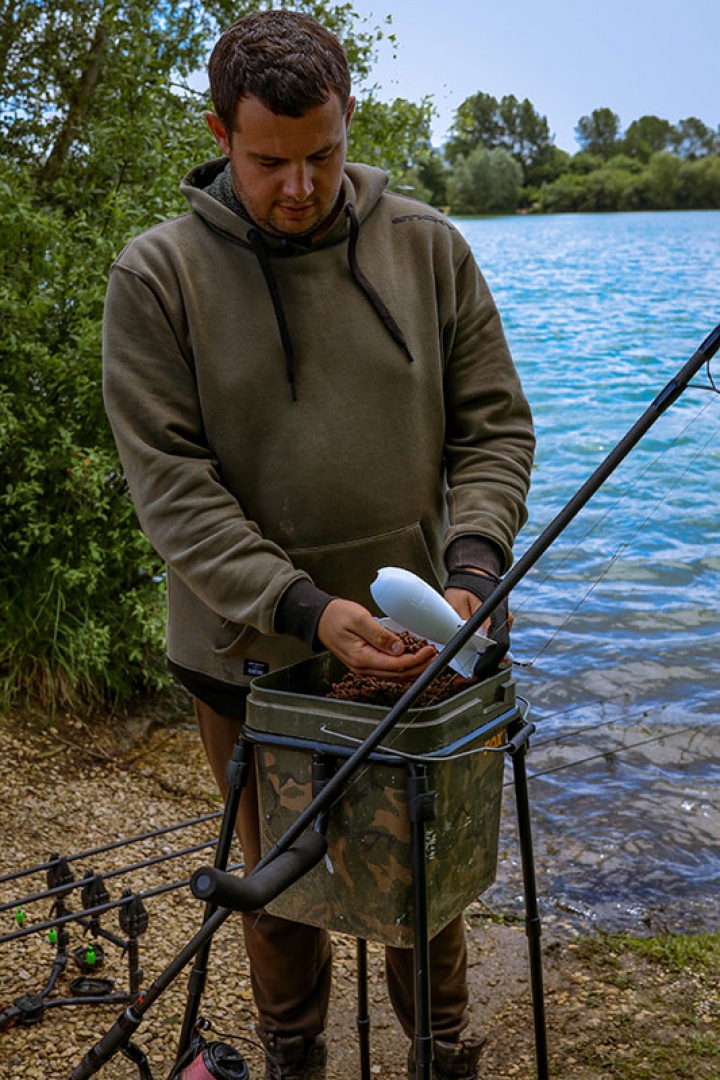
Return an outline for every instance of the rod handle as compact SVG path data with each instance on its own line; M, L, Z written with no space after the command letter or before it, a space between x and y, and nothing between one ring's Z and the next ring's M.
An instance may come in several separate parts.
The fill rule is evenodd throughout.
M213 867L202 867L192 875L190 886L195 897L234 911L253 911L263 907L306 873L323 858L327 850L327 838L321 833L310 831L301 835L294 844L260 869L251 871L247 876L241 878Z

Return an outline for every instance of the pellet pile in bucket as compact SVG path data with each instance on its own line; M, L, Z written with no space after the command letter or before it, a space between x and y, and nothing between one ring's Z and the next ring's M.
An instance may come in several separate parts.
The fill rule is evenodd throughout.
M388 707L392 707L408 688L410 684L406 681L398 681L347 672L340 680L332 685L325 697L334 699L352 701ZM445 670L425 690L413 707L422 708L437 704L447 700L469 685L469 682L449 669ZM406 653L414 653L429 643L425 640L415 636L406 631L402 631L397 635L404 641Z

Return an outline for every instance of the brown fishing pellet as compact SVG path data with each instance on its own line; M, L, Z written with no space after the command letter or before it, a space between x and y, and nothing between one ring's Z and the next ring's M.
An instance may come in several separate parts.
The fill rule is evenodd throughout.
M333 699L358 702L386 707L392 707L408 688L409 682L384 679L375 676L359 675L347 672L339 681L333 684L325 696ZM432 682L418 699L413 708L421 708L440 703L448 699L467 686L467 681L463 680L452 671L445 671ZM398 634L405 644L406 653L415 653L429 642L425 640L404 631Z

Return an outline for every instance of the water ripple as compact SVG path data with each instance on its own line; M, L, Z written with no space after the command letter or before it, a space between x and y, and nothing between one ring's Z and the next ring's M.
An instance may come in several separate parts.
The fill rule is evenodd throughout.
M513 655L531 666L517 669L521 692L531 701L541 735L531 751L533 798L538 821L543 887L550 903L570 905L618 926L649 920L651 911L686 925L707 925L717 904L720 875L720 828L717 801L720 699L720 404L713 394L690 388L660 419L514 593ZM495 296L536 420L538 447L527 525L516 547L520 555L558 513L720 320L720 211L459 220ZM564 836L560 857L550 849L558 834ZM569 727L581 731L576 738L565 737ZM707 382L702 371L693 382Z

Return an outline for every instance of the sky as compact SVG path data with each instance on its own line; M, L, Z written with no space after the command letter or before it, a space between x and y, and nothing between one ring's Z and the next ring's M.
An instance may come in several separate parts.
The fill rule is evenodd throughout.
M620 116L622 131L642 115L656 115L673 123L694 115L716 130L720 124L720 66L717 59L717 44L720 39L720 0L516 0L353 0L354 9L372 25L382 24L386 15L393 15L391 29L398 39L395 58L390 43L382 43L373 73L382 101L400 97L415 101L431 94L438 114L433 126L433 141L440 145L451 126L456 108L478 90L500 98L507 94L529 99L537 111L546 117L557 146L572 153L578 151L574 131L580 117L607 106Z

